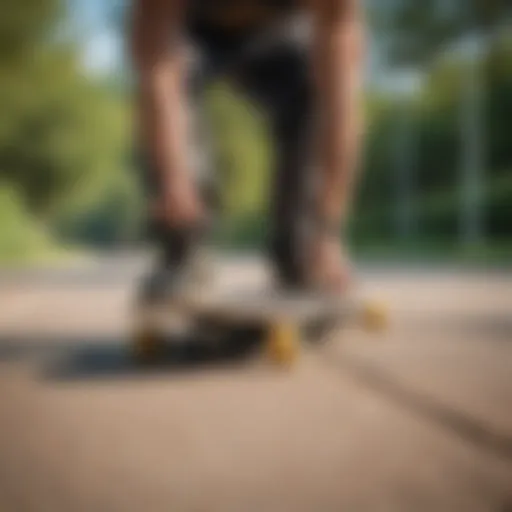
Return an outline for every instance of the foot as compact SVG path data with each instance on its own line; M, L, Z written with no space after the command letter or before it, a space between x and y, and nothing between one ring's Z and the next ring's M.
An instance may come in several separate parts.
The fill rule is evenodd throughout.
M177 268L172 268L161 265L157 265L144 277L140 286L138 297L139 301L144 304L153 304L166 302L185 288L185 278L184 273Z
M152 303L164 301L168 301L179 294L185 293L211 285L214 280L214 270L212 257L206 249L202 247L198 247L192 255L186 261L179 265L166 263L165 261L160 261L148 275L143 279L139 295L141 300L146 303Z
M324 293L343 295L347 293L353 284L353 278L351 264L348 254L342 244L337 237L327 235L323 235L316 240L312 247L312 252L308 271L310 271L308 279L312 287Z
M337 237L329 237L324 235L311 244L311 250L306 262L299 265L291 266L281 265L277 267L277 277L276 284L278 289L285 292L338 295L342 296L348 293L353 284L353 280L350 261L346 252ZM293 273L290 268L294 269Z

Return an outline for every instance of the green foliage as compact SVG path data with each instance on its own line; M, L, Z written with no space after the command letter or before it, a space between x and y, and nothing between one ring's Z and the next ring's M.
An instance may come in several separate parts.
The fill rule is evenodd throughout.
M112 174L107 182L103 185L102 192L97 196L94 204L88 208L80 209L75 208L73 212L62 216L56 224L55 229L61 238L74 242L91 246L102 247L130 244L139 239L143 228L142 201L142 195L138 183L133 174L126 171Z
M43 226L38 226L24 205L21 196L13 186L0 182L0 254L2 261L14 262L22 260L31 255L38 254L48 250L51 246L51 240Z
M110 82L92 81L82 70L77 47L61 37L60 24L63 4L58 0L20 0L3 7L0 19L0 163L2 181L14 190L23 207L23 215L16 201L4 207L3 215L27 224L30 218L37 219L37 224L69 240L105 242L129 237L126 226L130 223L137 227L140 201L135 183L128 170L131 124L129 102L125 94ZM27 229L19 227L19 240L25 239ZM28 240L25 247L28 251L32 245ZM13 213L5 213L12 206Z
M392 63L402 66L420 66L429 64L436 53L452 44L469 31L487 32L494 28L511 14L510 2L506 0L453 0L449 2L441 2L437 0L424 0L417 2L399 0L390 4L386 4L386 8L378 10L378 15L374 17L375 25L385 41L389 59Z
M488 156L490 167L498 171L512 168L512 149L510 129L512 116L512 36L497 41L487 61L485 69L486 85L489 92L486 96L485 101L486 110L485 123L487 130L486 139L491 146Z
M409 107L410 129L414 136L414 153L411 171L417 195L413 206L418 215L419 233L423 236L446 236L456 240L459 226L460 194L460 154L463 143L460 132L462 90L464 86L463 73L460 63L455 58L442 62L432 70L422 94ZM512 234L509 220L512 216L509 198L510 194L512 159L512 146L510 142L510 120L512 116L512 40L506 38L495 42L484 65L485 153L485 170L484 205L485 227L489 239L510 238ZM397 130L398 111L396 105L378 96L369 98L370 121L368 125L364 166L354 217L352 231L359 238L394 239L393 221L395 192L394 188L395 162L393 151Z
M0 79L0 109L3 113L0 123L0 167L6 170L5 176L23 190L30 210L36 214L50 219L62 208L68 208L71 203L77 206L85 205L95 195L105 176L118 166L129 125L126 107L107 94L103 89L89 82L77 68L76 59L72 53L55 49L44 54L23 69Z
M60 240L104 246L133 242L140 234L142 219L142 198L129 155L132 142L129 98L116 77L93 82L81 71L76 47L58 37L62 11L60 0L20 0L2 8L0 19L0 129L0 257L15 260L45 251L52 245L52 234ZM462 63L453 59L440 62L432 68L424 92L406 108L416 142L413 174L418 193L414 206L418 213L420 237L456 240L459 207L460 105L464 77ZM217 160L224 215L220 240L240 246L262 245L266 222L267 203L273 159L271 142L266 133L265 121L256 109L222 82L211 88L206 99L216 137ZM510 38L496 42L485 64L486 187L484 192L486 231L490 239L510 240L512 147L509 128L512 115L512 43ZM389 99L372 91L367 98L367 136L361 180L351 229L358 241L377 240L389 242L394 238L393 216L395 207L394 156L399 111ZM467 26L463 5L456 2L453 11L438 10L433 0L418 2L396 1L384 23L390 59L396 64L426 66L440 47L462 34ZM486 28L496 22L504 11L502 0L477 0L474 13ZM112 3L114 17L122 17L121 0Z
M216 138L216 152L218 156L218 177L221 181L221 190L223 210L227 218L251 217L264 211L267 196L269 171L271 164L270 144L266 136L264 123L254 107L239 97L224 84L216 84L208 94L207 103Z
M8 62L11 66L21 59L31 58L40 45L47 41L48 35L55 26L59 18L62 6L60 0L18 0L10 2L4 2L0 19L0 62L3 67Z

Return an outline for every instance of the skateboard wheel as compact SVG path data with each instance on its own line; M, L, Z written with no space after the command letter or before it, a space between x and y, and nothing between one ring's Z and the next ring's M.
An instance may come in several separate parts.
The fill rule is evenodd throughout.
M389 322L389 315L388 310L385 304L373 302L375 303L368 303L364 305L362 313L362 320L363 326L367 331L376 332L381 332L387 329Z
M299 335L297 327L292 324L279 323L272 326L270 330L268 339L267 341L268 353L271 360L276 363L283 366L290 366L298 359L299 353Z
M134 336L133 343L133 350L136 360L142 362L150 362L155 360L161 351L163 346L163 341L157 332L145 328L137 331Z

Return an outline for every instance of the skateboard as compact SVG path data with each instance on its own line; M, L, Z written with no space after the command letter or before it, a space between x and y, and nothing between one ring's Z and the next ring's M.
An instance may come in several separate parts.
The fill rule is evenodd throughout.
M201 339L207 344L221 343L229 338L234 339L238 336L240 343L248 340L243 337L254 336L271 361L281 366L290 366L298 359L303 343L319 343L326 340L333 328L354 325L375 333L385 330L388 324L388 314L384 304L354 296L340 298L279 292L266 289L255 290L245 289L227 290L203 287L196 290L175 296L167 303L139 306L136 312L136 324L133 339L134 355L140 361L157 360L171 332L174 336L179 335L181 339Z

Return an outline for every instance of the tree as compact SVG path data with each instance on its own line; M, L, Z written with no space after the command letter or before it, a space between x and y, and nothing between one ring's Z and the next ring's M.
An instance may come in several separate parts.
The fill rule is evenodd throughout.
M55 28L55 23L62 11L62 6L60 0L19 0L2 5L2 14L0 18L0 67L12 66L31 58L43 43L48 41L48 36Z
M97 192L97 188L106 175L118 164L128 126L128 120L124 107L100 87L89 82L78 69L74 55L64 50L55 49L42 55L29 66L24 66L19 72L0 78L0 107L3 113L0 123L0 168L7 179L23 190L29 208L37 215L49 218L65 203L85 201Z
M85 211L100 207L108 196L112 197L112 182L123 188L123 183L132 179L127 172L130 128L130 118L127 98L112 90L110 85L86 76L81 66L78 48L74 41L66 38L60 29L65 13L59 0L19 0L3 7L0 19L0 112L0 170L2 183L7 183L16 190L31 216L51 226L60 225L64 217L83 216ZM124 194L125 201L132 201L133 194Z
M391 62L400 65L420 67L430 66L437 55L459 42L468 40L482 44L486 36L492 34L498 24L510 14L510 4L505 0L454 0L450 2L434 0L426 0L420 3L399 0L384 13L382 26L390 30L385 42ZM482 101L483 89L480 56L473 50L466 61L464 86L461 105L461 138L462 150L461 167L462 172L461 179L462 197L460 221L460 232L463 240L470 244L478 242L483 236L482 192L483 188L483 160L484 156L482 125Z

